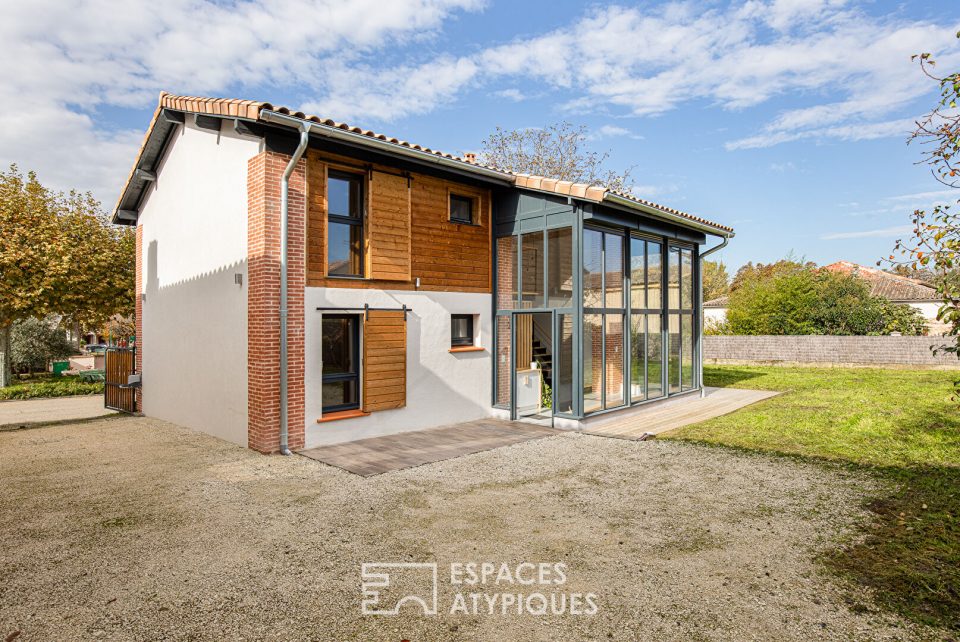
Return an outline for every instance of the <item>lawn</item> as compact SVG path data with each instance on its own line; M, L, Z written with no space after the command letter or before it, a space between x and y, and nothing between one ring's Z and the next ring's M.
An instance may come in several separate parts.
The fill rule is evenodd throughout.
M102 394L104 390L104 383L87 383L82 381L78 375L65 375L57 378L47 375L35 375L29 379L17 380L10 386L0 389L0 401L84 395Z
M857 582L873 587L884 604L915 620L960 629L960 409L951 399L955 372L930 370L828 369L733 366L705 367L705 383L710 386L781 390L784 394L754 405L739 412L675 431L669 438L793 456L865 469L888 482L889 493L869 501L873 521L847 547L826 557L826 564Z

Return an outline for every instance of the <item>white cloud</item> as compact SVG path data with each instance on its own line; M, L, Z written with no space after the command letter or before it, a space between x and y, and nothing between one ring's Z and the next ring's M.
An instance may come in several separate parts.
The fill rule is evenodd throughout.
M861 231L857 231L833 233L820 236L821 240L837 240L867 238L894 238L912 233L913 225L900 225L891 227Z
M795 171L797 168L795 164L791 161L780 163L781 162L770 163L770 170L777 173L785 173L789 171Z
M501 90L494 92L494 95L498 97L507 99L514 102L520 102L525 100L529 97L517 88L509 88L507 89Z
M928 210L937 205L944 205L957 203L960 199L960 189L942 189L944 190L929 191L897 195L879 198L871 208L864 210L856 203L848 205L840 205L840 207L853 208L845 214L851 217L881 217L895 215L903 216L908 215L918 209Z
M906 20L900 14L876 18L841 0L730 0L727 4L674 1L657 7L594 6L561 28L462 54L436 52L433 37L454 15L483 8L483 0L355 0L346 4L332 0L168 0L160 6L151 0L75 0L67 7L55 0L38 0L6 5L0 30L0 140L0 164L17 161L26 169L35 167L52 186L92 188L109 205L127 172L143 129L140 123L118 131L101 126L103 110L152 106L159 91L272 99L279 93L301 97L301 108L339 119L391 120L432 111L480 86L507 100L521 100L542 91L556 92L560 108L635 117L661 114L685 104L739 111L784 96L795 105L726 147L731 150L764 147L792 141L859 140L901 135L910 130L917 97L930 95L932 86L909 60L912 53L932 50L947 69L960 64L955 25ZM597 135L626 135L618 123Z
M449 84L441 101L476 84L518 79L540 83L567 96L561 105L569 110L643 116L662 114L686 103L706 104L729 110L741 110L787 95L795 104L809 104L783 111L753 135L726 143L729 150L763 147L799 140L864 140L904 135L913 129L913 120L902 115L919 97L931 94L933 85L909 58L919 51L934 51L944 67L960 63L960 48L955 39L958 24L936 24L893 17L874 17L839 0L749 0L706 9L701 4L674 2L652 9L615 6L595 8L569 25L547 33L490 47L474 55L448 60L445 64L462 67L464 59L477 62L472 74L457 74L458 81ZM366 84L349 90L382 94L379 86ZM381 70L379 77L389 82L395 70Z
M829 127L817 127L808 129L775 131L757 135L729 142L725 144L727 150L749 149L770 147L783 143L810 139L819 140L832 139L846 141L857 141L899 136L905 139L914 128L914 119L899 119L890 121L871 123L853 123Z
M886 197L882 200L899 203L929 202L932 200L936 202L944 202L944 199L956 201L960 198L960 189L953 188L941 190L930 191L900 195Z
M635 133L629 129L621 126L606 124L600 127L595 131L591 132L587 137L588 140L595 141L610 138L628 138L634 140L643 140L644 136Z
M68 3L46 0L6 4L0 24L0 93L0 163L18 162L23 169L37 169L43 182L53 187L91 189L109 208L129 170L146 124L113 132L98 126L103 108L150 108L161 89L178 93L270 98L250 95L254 88L285 87L320 95L334 93L340 87L337 73L369 53L429 38L453 12L480 9L482 0L355 0L348 2L293 0L278 3L265 0L167 0L159 5L151 0L131 0L120 4L106 0L78 0ZM433 108L452 80L443 60L435 66L423 65L389 87L391 93L409 96L393 105L364 104L368 112L388 119L411 110ZM456 64L452 73L465 73ZM412 89L427 91L414 97Z

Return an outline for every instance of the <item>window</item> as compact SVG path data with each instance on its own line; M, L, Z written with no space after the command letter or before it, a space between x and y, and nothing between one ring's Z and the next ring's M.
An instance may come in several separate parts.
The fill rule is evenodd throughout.
M544 246L545 239L543 231L524 233L521 237L521 290L520 295L521 307L526 309L545 307Z
M567 228L553 229L548 231L548 246L547 250L548 264L547 273L548 293L547 307L567 308L573 305L573 243L572 228Z
M330 170L328 174L327 189L328 219L328 259L327 271L329 276L344 276L363 277L363 240L364 176L359 174Z
M354 315L331 315L322 316L322 342L321 346L322 370L322 396L323 412L328 412L359 408L359 318Z
M630 399L634 403L662 396L662 318L663 306L661 282L662 276L661 264L662 244L656 240L632 237L629 239L630 251L630 276L631 336Z
M455 347L460 346L474 346L474 322L473 315L457 314L451 315L451 345Z
M693 252L691 248L678 246L670 246L668 254L668 342L668 393L675 393L693 389L695 385L694 366L694 332L696 327L694 321L695 278Z
M625 338L629 331L625 326L624 287L624 237L616 233L586 227L583 231L583 293L582 376L585 413L622 406L625 402Z
M456 223L473 225L473 209L474 199L470 197L450 194L450 221Z

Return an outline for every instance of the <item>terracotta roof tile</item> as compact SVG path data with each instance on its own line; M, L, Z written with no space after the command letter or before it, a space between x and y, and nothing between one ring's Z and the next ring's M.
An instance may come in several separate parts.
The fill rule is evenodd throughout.
M721 308L728 307L729 303L729 296L725 294L724 296L718 297L709 301L704 302L703 306L706 308Z
M121 201L139 162L147 139L152 131L163 108L194 113L259 120L261 111L269 110L330 127L334 127L360 135L426 153L461 162L468 166L479 167L500 172L512 180L517 187L555 193L600 202L609 194L614 194L622 198L650 208L655 209L697 222L723 231L732 232L732 228L665 206L621 192L612 192L601 186L559 180L546 177L510 172L479 163L469 154L464 158L357 127L265 102L235 99L177 96L161 92L158 105L136 160L121 194Z
M884 297L893 301L936 301L938 298L934 287L920 281L847 261L839 261L823 267L823 269L839 273L852 274L864 280L869 284L872 295Z

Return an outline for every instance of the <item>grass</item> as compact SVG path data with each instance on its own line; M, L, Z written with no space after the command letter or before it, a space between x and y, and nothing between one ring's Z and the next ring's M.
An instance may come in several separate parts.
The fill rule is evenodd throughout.
M888 607L917 622L960 630L960 408L950 400L956 373L930 370L830 369L728 366L705 367L705 384L712 386L781 390L785 393L729 415L674 431L669 438L840 463L867 471L889 483L882 486L893 489L883 496L871 498L867 505L872 519L863 532L841 549L824 556L828 567L874 589L878 599Z
M0 389L0 400L15 400L83 395L103 394L104 388L103 382L95 383L84 383L76 374L58 377L44 376L38 376L20 381L15 381L12 385Z

